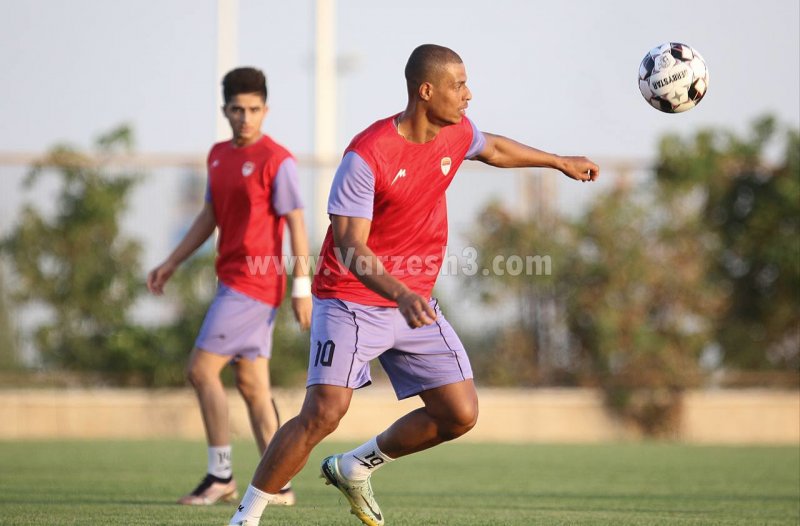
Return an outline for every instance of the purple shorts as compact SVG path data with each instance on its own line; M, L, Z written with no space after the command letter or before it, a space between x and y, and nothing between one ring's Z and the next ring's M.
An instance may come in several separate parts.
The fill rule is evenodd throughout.
M231 359L244 358L252 360L258 357L270 358L272 346L272 335L277 308L271 305L261 302L221 284L207 313L195 343L195 347L212 353L231 357Z
M408 398L423 391L473 378L470 363L462 343L440 310L436 299L431 299L430 304L438 316L434 324L414 329L410 329L397 308L368 306L337 299L319 299L314 297L313 302L310 355L307 386L322 384L354 388L363 387L371 383L369 361L378 358L391 381L398 399Z

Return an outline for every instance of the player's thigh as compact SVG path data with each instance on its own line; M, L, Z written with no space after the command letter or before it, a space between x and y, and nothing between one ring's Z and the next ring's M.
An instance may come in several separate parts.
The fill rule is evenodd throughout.
M428 390L451 384L462 382L472 378L471 364L463 344L441 311L435 298L430 303L438 316L433 324L413 329L409 328L398 312L395 324L395 347L382 355L380 360L389 377L398 398L407 398Z
M459 382L448 384L421 392L420 397L425 404L426 410L433 418L442 421L451 422L460 426L472 427L478 419L478 397L472 378Z
M255 358L237 358L232 363L238 390L247 398L263 396L264 397L271 397L271 384L269 372L269 359L262 356L258 356Z
M200 348L195 347L191 352L188 362L186 372L188 378L193 383L212 377L218 377L222 369L229 363L230 357L210 352Z
M355 389L370 384L369 362L392 345L391 309L382 309L360 305L335 299L315 299L313 308L307 386L318 385L329 385Z
M337 427L339 422L348 410L352 398L353 388L332 385L316 384L308 387L299 417L304 422L306 427L312 428L316 427L325 428L325 432L331 432Z

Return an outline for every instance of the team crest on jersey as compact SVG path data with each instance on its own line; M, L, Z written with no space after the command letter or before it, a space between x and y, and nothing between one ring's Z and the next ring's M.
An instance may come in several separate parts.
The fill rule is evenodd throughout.
M248 161L243 164L242 169L242 175L245 177L249 176L253 173L255 166L253 162L249 161Z
M450 170L452 162L450 157L445 157L441 159L441 170L443 174L443 175L447 176Z

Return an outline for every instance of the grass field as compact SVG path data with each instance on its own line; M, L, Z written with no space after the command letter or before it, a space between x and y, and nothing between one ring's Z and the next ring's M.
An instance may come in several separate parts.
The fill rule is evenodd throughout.
M478 445L453 443L396 462L375 475L373 485L389 525L662 525L800 525L800 450L796 447L704 447L662 444L602 445ZM128 442L0 442L0 523L4 525L226 525L233 509L229 504L200 509L180 507L173 501L200 480L206 460L204 443L169 441ZM341 450L349 444L323 443L314 452L309 463L294 482L300 499L296 508L268 508L261 525L360 525L348 512L347 502L318 479L317 465L324 455ZM245 488L257 460L254 444L236 444L234 458L240 489Z

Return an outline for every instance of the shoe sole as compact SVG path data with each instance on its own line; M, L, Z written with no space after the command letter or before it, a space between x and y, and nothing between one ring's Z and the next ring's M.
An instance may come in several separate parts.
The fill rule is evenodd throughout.
M237 490L233 491L223 495L215 501L209 502L199 497L197 501L188 499L185 501L182 499L178 501L178 504L184 505L195 506L210 506L215 504L219 502L229 503L236 502L239 498L239 494Z
M368 526L382 526L382 523L377 522L367 515L359 510L357 505L349 494L340 487L337 482L333 473L329 474L325 471L326 461L321 468L320 475L319 477L323 479L326 485L332 485L343 494L350 504L350 513L356 516L363 523Z
M236 490L224 495L220 498L218 502L221 501L227 503L236 502L239 498L239 494L237 490Z
M296 503L296 497L294 493L285 493L276 495L274 499L270 501L270 505L289 506L294 506Z

